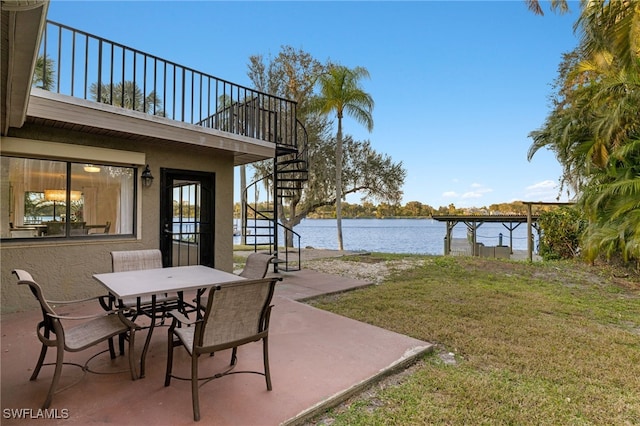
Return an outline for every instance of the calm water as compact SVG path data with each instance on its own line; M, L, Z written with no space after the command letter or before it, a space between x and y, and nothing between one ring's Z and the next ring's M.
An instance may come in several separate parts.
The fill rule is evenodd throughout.
M361 251L372 251L394 253L412 253L442 255L444 251L444 240L447 224L430 219L342 219L344 250ZM309 246L315 248L337 249L337 238L336 221L332 219L305 219L293 229L301 235L301 244L303 248ZM499 244L499 233L503 234L502 245L509 245L509 230L500 223L485 223L477 230L477 241L489 246L495 246ZM526 222L513 231L513 250L527 250L526 231ZM463 223L456 225L453 231L453 238L467 238L467 228ZM240 238L235 236L234 243L239 244Z

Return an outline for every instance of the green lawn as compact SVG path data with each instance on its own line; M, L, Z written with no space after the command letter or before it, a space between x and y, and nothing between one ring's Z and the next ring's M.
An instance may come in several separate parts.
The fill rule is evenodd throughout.
M611 270L570 262L534 263L463 257L411 257L419 260L417 268L393 274L381 285L314 301L314 306L436 344L439 349L424 359L398 385L381 387L374 395L353 400L315 420L316 424L363 425L447 424L452 425L640 425L640 283L636 276L618 275ZM445 355L452 354L456 362L444 362ZM391 256L373 254L383 261Z

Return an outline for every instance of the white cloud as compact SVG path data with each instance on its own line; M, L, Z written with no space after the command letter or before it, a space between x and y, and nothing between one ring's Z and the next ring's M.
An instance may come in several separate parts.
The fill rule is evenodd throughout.
M557 183L551 180L544 180L544 181L531 185L526 188L528 190L544 190L553 189L557 187Z
M475 198L480 198L485 194L492 192L493 192L493 189L486 187L482 184L478 183L474 183L470 185L472 189L471 191L468 191L464 193L464 194L460 197L464 199Z
M465 200L469 200L481 198L488 193L493 192L493 189L485 187L482 183L473 183L469 185L470 189L462 193L457 192L452 190L448 191L442 193L442 198L447 199L452 199Z
M557 182L550 180L545 180L540 182L536 183L525 188L525 197L524 201L543 201L550 202L555 201L558 196L558 192L559 186Z
M477 191L469 191L471 192L467 192L462 195L461 198L465 199L472 198L478 198L482 197L482 193Z

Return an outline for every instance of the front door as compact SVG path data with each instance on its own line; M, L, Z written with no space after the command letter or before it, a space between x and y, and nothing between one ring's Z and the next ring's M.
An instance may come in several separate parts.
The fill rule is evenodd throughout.
M214 195L215 174L162 168L161 173L161 186L160 249L162 253L164 266L175 266L198 265L214 266Z

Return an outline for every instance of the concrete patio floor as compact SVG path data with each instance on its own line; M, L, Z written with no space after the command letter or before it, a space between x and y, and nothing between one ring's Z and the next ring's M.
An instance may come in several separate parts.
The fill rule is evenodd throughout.
M277 286L270 326L269 351L273 390L267 392L264 377L253 374L230 375L203 385L200 389L201 425L289 425L298 424L329 407L334 406L383 377L409 365L424 353L433 349L431 344L317 309L298 301L321 294L345 291L370 284L365 282L303 269L302 271L283 273L283 280ZM166 327L157 328L153 335L147 361L145 378L131 381L125 356L112 361L106 352L91 361L91 369L110 374L83 374L78 367L65 366L61 386L80 380L71 387L56 394L49 411L43 413L38 411L44 399L53 374L53 367L43 367L37 381L28 381L41 349L34 330L41 317L40 311L2 315L0 324L2 333L1 388L2 424L78 425L97 424L141 425L184 425L193 423L190 382L174 379L169 387L164 386L167 338ZM262 365L262 343L253 343L240 348L237 370L260 370ZM229 351L200 359L202 372L223 370L229 363ZM190 363L185 350L178 350L174 360L174 373L189 377ZM82 363L98 350L90 349L83 352L65 355L65 360ZM135 335L138 354L147 333L144 329ZM78 312L95 312L95 307L83 306ZM47 361L55 361L55 355L51 349L47 355ZM32 418L43 414L59 418L52 419Z

